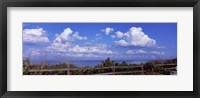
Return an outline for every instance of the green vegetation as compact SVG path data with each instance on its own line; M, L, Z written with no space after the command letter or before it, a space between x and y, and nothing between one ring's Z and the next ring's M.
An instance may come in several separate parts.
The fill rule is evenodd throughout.
M79 67L72 64L63 63L59 64L52 65L40 64L30 64L31 60L29 58L25 58L27 59L23 60L23 74L26 75L93 75L98 74L107 75L105 74L113 75L111 74L118 75L165 75L176 74L177 59L176 58L174 59L162 61L153 61L142 64L127 64L125 61L121 63L117 63L109 58L107 58L107 59L96 66L90 67L92 66Z

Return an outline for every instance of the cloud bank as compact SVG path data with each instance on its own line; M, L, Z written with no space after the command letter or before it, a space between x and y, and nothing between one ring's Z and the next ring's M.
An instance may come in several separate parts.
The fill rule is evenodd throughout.
M37 28L39 29L24 29L23 32L23 42L36 43L45 43L49 42L49 39L48 38L45 34L46 31L42 28Z
M164 52L152 51L146 51L141 49L139 50L129 50L125 53L130 54L152 54L161 55L166 54Z

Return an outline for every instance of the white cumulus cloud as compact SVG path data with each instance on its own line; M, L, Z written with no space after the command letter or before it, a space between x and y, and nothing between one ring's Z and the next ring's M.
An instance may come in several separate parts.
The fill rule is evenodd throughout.
M116 38L116 36L115 35L111 35L111 38Z
M76 32L72 35L75 39L82 40L87 40L87 37L83 36L85 37L80 36L78 32Z
M64 29L64 31L62 33L58 34L57 35L55 40L60 41L68 41L73 39L80 40L87 40L87 37L83 36L80 36L78 32L74 32L69 28L68 28Z
M67 53L69 54L65 54L65 56L74 57L82 57L86 58L84 57L88 58L89 56L89 58L92 57L96 58L100 56L93 54L88 54L78 53L79 54L72 53L74 54Z
M57 35L56 39L64 40L67 41L70 37L69 36L74 32L69 28L68 28L64 29L64 31L59 35Z
M106 35L109 35L112 31L113 33L114 29L109 27L106 28L101 31L105 32Z
M82 53L94 53L107 54L112 54L114 53L110 50L108 50L102 47L92 46L82 46L82 47L78 45L74 46L73 48L69 48L68 52L69 50L69 52Z
M118 38L122 38L124 35L122 32L118 31L116 33L116 37Z
M31 51L31 53L32 56L36 56L40 55L40 54L39 50L35 50Z
M118 40L120 41L115 41L115 43L121 46L128 46L130 44L125 40Z
M160 55L165 54L164 52L152 51L149 53L156 54Z
M64 43L60 42L54 42L50 45L52 46L47 47L47 51L61 52L66 52L67 50L70 45L70 43L68 42L62 42Z
M164 53L165 52L153 51L146 51L141 49L139 50L129 50L125 53L130 54L150 54L163 55Z
M49 42L49 40L47 36L45 34L46 31L42 28L37 28L39 29L24 29L23 32L23 42L38 43L44 43Z
M83 36L80 36L78 32L73 32L70 28L66 28L62 33L56 35L56 37L53 41L49 47L47 47L47 51L63 52L67 52L68 49L71 44L72 41L75 40L87 40L87 37Z
M128 32L125 33L119 32L115 35L117 36L118 34L118 38L122 38L123 36L123 40L115 41L116 44L123 46L139 46L148 47L155 46L156 44L156 40L155 40L151 38L146 34L143 32L141 27L131 27Z
M41 50L32 48L28 49L24 51L24 55L25 57L36 56L40 56L41 54Z
M143 54L147 53L147 51L141 50L129 50L128 49L127 54Z

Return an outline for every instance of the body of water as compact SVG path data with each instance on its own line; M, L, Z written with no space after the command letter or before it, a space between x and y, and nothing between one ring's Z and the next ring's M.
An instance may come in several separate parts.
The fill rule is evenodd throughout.
M45 62L49 65L52 65L62 63L73 64L77 66L95 66L102 63L100 62L104 60L72 60L70 61L61 62L55 61L49 61ZM139 64L149 62L147 61L143 61L139 60L141 61L135 60L115 60L115 63L119 63L119 64L123 62L124 61L128 64ZM37 64L39 64L38 62Z

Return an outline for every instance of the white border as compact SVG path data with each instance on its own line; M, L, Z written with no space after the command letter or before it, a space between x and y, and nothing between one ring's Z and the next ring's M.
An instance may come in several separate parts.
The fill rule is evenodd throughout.
M8 7L7 13L8 17L7 19L8 21L8 44L8 71L7 75L8 79L7 88L8 91L193 91L193 11L192 7L172 7L152 8L145 7L141 8L137 7L123 7L96 8L98 7L92 8L88 7L84 8L73 7L57 8L39 8ZM178 22L177 28L178 32L177 34L178 38L177 42L178 48L177 47L178 59L178 75L172 76L144 76L140 75L106 76L58 76L54 75L50 76L42 75L44 76L22 76L22 22Z

